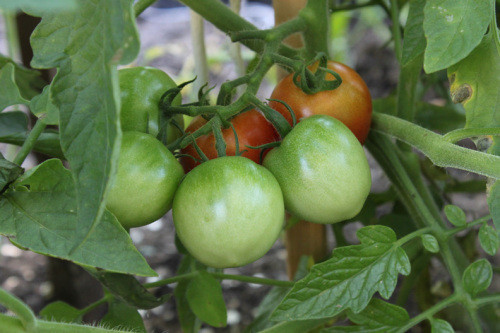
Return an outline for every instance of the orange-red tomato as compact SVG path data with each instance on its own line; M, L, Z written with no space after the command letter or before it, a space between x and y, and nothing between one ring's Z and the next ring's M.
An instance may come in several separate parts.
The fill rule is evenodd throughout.
M240 114L233 118L231 122L235 128L238 138L239 147L240 151L247 150L241 155L257 163L259 163L261 149L250 149L245 146L258 146L279 140L279 136L277 132L270 122L257 110L251 110ZM202 151L210 160L218 157L215 144L215 139L213 133L202 136L196 139L197 144ZM222 129L223 137L226 143L226 156L235 156L236 151L234 134L232 128ZM187 128L186 132L191 133L195 131L205 124L206 120L200 116L196 116ZM186 173L187 173L200 163L189 157L181 157L180 161ZM182 154L188 154L196 158L200 158L196 150L192 144L180 150Z
M342 79L342 83L337 89L319 92L315 94L308 95L293 83L293 74L289 75L279 82L272 93L271 98L284 101L290 106L296 115L297 121L315 114L322 114L331 116L340 120L353 132L359 141L363 144L368 134L371 122L372 104L370 93L364 81L355 70L345 65L334 61L328 61L328 68L338 73ZM270 101L269 105L274 109L278 111L286 117L290 124L292 124L292 119L290 113L283 104L274 101ZM328 73L325 77L329 80L334 80L334 76Z

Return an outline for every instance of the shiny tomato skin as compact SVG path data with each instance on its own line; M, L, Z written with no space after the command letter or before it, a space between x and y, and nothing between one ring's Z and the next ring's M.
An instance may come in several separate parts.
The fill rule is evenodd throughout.
M280 81L272 93L271 98L284 101L292 108L298 121L304 118L317 114L322 114L331 116L340 120L351 130L363 145L370 129L372 109L372 102L370 93L364 81L355 70L341 63L333 61L328 61L328 68L338 73L342 79L342 83L337 89L319 92L311 95L305 93L293 83L293 74L290 74ZM278 111L286 117L290 124L292 124L292 119L290 113L283 104L274 101L270 101L269 105L274 109ZM328 80L335 80L332 74L326 74Z
M106 204L109 211L114 214L125 229L142 226L155 221L162 217L171 207L175 192L181 179L184 175L182 167L173 155L161 142L151 135L135 131L123 132L122 142L115 179L109 191Z
M279 135L270 122L257 110L250 110L234 117L231 122L235 128L238 138L239 147L240 151L246 150L241 156L246 157L257 163L259 163L261 149L250 149L245 146L257 146L279 140ZM211 133L200 137L196 141L198 146L209 159L218 158L215 143L215 136ZM234 134L232 128L221 129L226 144L226 156L235 156L236 151ZM202 116L197 116L192 121L185 131L191 133L195 131L207 122ZM180 161L186 173L187 173L200 163L189 157L181 157ZM188 154L199 159L199 155L193 145L189 145L181 150L181 154Z
M278 181L283 193L286 210L298 218L315 223L328 224L340 222L351 218L358 214L362 208L370 191L371 183L371 177L370 168L362 146L350 130L340 120L324 115L315 115L305 119L296 125L286 136L279 147L275 148L269 152L263 162L263 166L270 170Z
M121 109L120 118L122 131L137 131L150 134L156 137L159 131L159 104L161 96L168 90L177 86L170 76L158 68L147 67L141 67L123 68L118 71L119 79L121 102ZM170 124L167 133L167 143L172 142L183 134L174 126ZM172 105L181 105L181 96L178 95L173 100ZM177 115L173 117L183 127L183 119L182 115Z
M184 178L175 195L172 209L173 219L178 237L191 255L204 264L216 268L223 268L243 266L260 258L271 248L282 230L284 219L284 209L283 196L278 182L268 170L246 158L239 156L226 156L207 161L196 167Z

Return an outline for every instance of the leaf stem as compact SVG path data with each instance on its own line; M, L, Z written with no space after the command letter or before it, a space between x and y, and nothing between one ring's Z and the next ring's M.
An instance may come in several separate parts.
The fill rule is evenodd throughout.
M460 129L452 131L444 135L442 138L449 142L454 143L463 139L479 136L500 136L500 127L493 127L491 128L474 128Z
M36 333L65 333L69 332L74 333L122 333L125 331L118 329L109 329L87 325L81 325L77 324L56 322L41 320L37 320ZM6 315L0 313L0 325L2 332L17 333L33 332L25 330L19 318Z
M225 5L220 0L178 0L195 11L220 30L226 33L230 33L240 31L249 31L258 30L254 25L242 18ZM264 48L264 43L258 40L244 40L240 42L257 53L261 54ZM279 47L279 53L286 56L292 57L296 55L297 51L282 44Z
M284 287L290 287L294 285L294 282L290 281L277 280L264 278L255 277L240 275L236 275L226 274L218 272L207 272L216 278L223 280L233 280L250 283L257 284L277 286ZM196 271L189 273L180 275L165 279L159 280L155 282L144 284L144 288L151 288L165 285L177 282L195 277L198 273Z
M480 218L476 220L470 222L464 225L465 226L458 227L451 229L445 231L444 235L445 237L449 237L459 232L480 224L486 223L491 219L491 215L487 215L485 216Z
M33 148L37 140L44 130L46 128L47 124L40 118L35 124L25 141L21 147L13 161L14 164L21 165L29 153Z
M401 32L399 22L399 12L398 1L396 0L391 0L390 2L391 4L390 9L392 24L392 31L395 47L395 53L397 58L399 62L401 62L402 48L402 43Z
M406 325L399 328L396 332L401 333L407 332L411 328L415 326L421 322L425 320L431 320L432 316L442 310L455 303L459 300L458 296L454 294L438 303L433 306L415 317L409 320Z
M240 275L235 275L219 273L211 273L214 277L225 280L233 280L250 283L257 284L276 286L283 287L292 287L295 283L292 281L276 280L272 279L255 277Z
M434 229L431 227L426 227L421 229L420 229L413 232L397 240L393 245L399 247L411 240L417 237L430 232Z
M477 298L472 301L479 307L492 303L500 303L500 293L496 293L494 294L493 294Z
M195 277L198 273L196 272L197 271L189 273L183 274L168 278L159 280L154 282L144 284L143 286L146 288L152 288L170 284L175 283L188 279Z
M318 52L322 52L328 54L329 46L328 48L329 12L327 9L327 0L316 0L314 1L308 1L305 8L300 11L297 18L302 18L305 23L306 21L305 29L303 33L305 46L306 56L307 59L314 59Z
M372 129L396 138L413 146L423 153L436 165L443 167L449 167L461 169L490 177L496 179L500 179L500 157L457 146L443 139L441 135L435 133L405 120L392 116L375 112L373 116Z
M81 315L82 314L86 314L86 313L91 311L101 305L107 302L113 297L111 294L108 294L91 304L84 308L80 310Z
M3 289L0 288L0 304L1 304L18 316L23 326L26 330L28 332L34 331L37 325L36 318L32 310L18 298Z

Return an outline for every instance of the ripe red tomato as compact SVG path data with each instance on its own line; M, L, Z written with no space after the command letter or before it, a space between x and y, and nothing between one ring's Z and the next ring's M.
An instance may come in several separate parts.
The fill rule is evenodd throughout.
M245 146L257 146L276 141L279 139L279 135L270 122L257 110L251 110L240 114L233 118L231 122L235 128L238 138L239 147L240 151L247 150L241 155L257 163L259 163L261 149L250 149ZM196 141L198 146L209 159L213 159L218 157L215 144L215 139L213 133L199 137ZM235 156L236 151L234 134L232 128L222 129L222 134L226 143L226 152L227 156ZM186 132L191 133L195 131L207 122L202 116L196 116L187 128ZM187 173L200 163L189 157L181 157L180 161L186 173ZM180 150L182 154L188 154L197 158L200 158L196 150L192 144Z
M371 122L372 104L370 93L363 79L351 68L343 64L333 61L328 61L328 68L338 73L342 79L342 83L337 89L319 92L315 94L308 95L293 83L293 74L288 75L276 86L271 96L271 99L281 100L287 103L295 113L297 120L317 114L322 114L331 116L340 120L353 132L359 141L363 144L368 134ZM269 105L274 109L278 111L286 117L290 124L292 124L292 119L290 113L283 104L274 101L270 101ZM326 74L327 80L335 80L332 74Z

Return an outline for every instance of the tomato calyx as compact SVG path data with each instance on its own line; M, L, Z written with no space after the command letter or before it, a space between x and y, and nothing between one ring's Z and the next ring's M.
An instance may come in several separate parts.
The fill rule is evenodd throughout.
M342 79L339 74L327 67L328 60L326 54L322 53L318 53L318 55L309 63L302 66L299 71L296 71L293 76L293 83L302 90L305 94L314 94L322 91L333 90L339 87L342 83ZM335 80L325 80L327 72L335 77ZM314 73L309 68L317 66Z
M265 117L274 127L282 139L284 137L291 131L292 127L288 122L284 116L275 110L265 103L261 101L256 97L252 95L249 95L248 98L251 104L253 105L263 113Z

